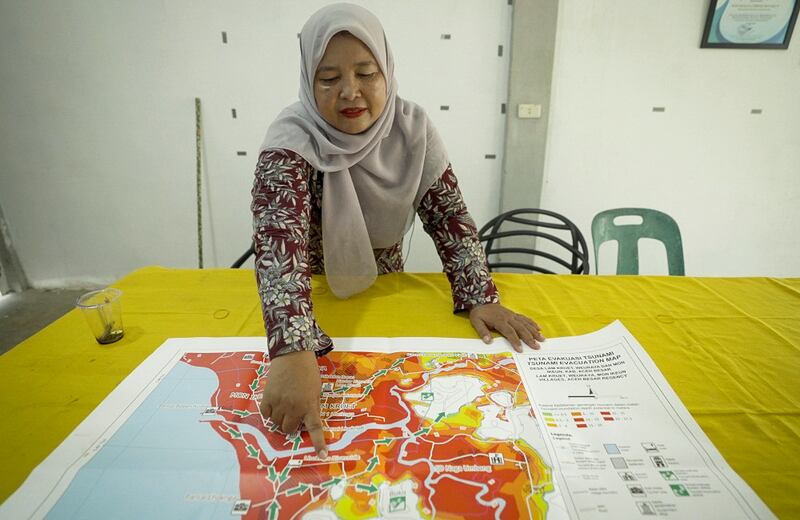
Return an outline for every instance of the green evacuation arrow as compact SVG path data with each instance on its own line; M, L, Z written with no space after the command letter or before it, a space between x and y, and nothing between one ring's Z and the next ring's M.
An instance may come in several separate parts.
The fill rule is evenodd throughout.
M348 388L350 387L341 387L334 390L334 393L343 393L350 389Z
M373 458L369 459L369 464L367 470L367 471L371 471L378 463L379 461L378 457L371 457Z
M292 496L292 495L305 493L309 488L309 486L305 484L300 484L300 485L294 488L292 488L286 491L287 496Z
M259 452L260 451L253 446L247 443L246 448L250 457L254 458L258 458Z
M278 475L274 467L273 465L269 466L269 470L268 479L272 482L273 482L277 479Z
M257 388L258 384L258 379L254 379L249 386L252 392L255 392Z
M232 437L230 438L240 439L244 436L243 435L235 429L228 427L226 427L226 433L227 433Z
M426 428L428 427L424 428L423 428L417 432L414 433L414 436L419 436L425 434L427 434L430 430L430 428Z
M404 363L405 359L406 358L401 358L396 361L391 365L390 369L393 368L394 368Z
M440 412L434 421L435 424L445 417L446 414L444 412Z
M238 415L242 417L246 417L252 414L251 413L251 412L244 410L233 410L232 414Z
M279 477L280 482L281 484L285 483L288 479L289 478L288 473L289 475L290 468L287 466L281 473Z
M382 369L375 374L375 377L380 377L385 375L389 372L388 371L387 369Z
M297 450L302 441L302 439L299 434L298 436L294 438L293 443L293 450Z
M364 390L363 394L366 395L370 393L372 391L373 387L371 384L367 384Z
M326 489L335 485L339 483L342 479L337 477L332 479L321 484L322 489Z
M377 492L378 488L372 484L369 485L369 486L361 484L357 484L357 486L356 486L358 490L367 492L371 494Z
M265 371L265 366L261 364L257 370L257 374L258 376L262 376L263 375Z
M388 438L383 438L385 439L376 440L372 441L376 444L384 444L388 445L391 444L394 439Z
M274 520L278 518L278 512L280 508L280 507L277 502L278 501L273 501L269 507L269 520Z

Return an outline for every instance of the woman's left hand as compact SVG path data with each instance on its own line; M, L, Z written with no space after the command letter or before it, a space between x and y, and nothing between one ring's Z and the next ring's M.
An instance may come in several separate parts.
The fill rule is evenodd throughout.
M485 343L491 343L492 337L490 330L494 330L503 335L517 352L522 352L522 342L534 349L540 349L539 341L544 341L545 337L541 334L539 325L528 317L514 312L500 304L484 304L472 308L469 313L469 317L473 326Z

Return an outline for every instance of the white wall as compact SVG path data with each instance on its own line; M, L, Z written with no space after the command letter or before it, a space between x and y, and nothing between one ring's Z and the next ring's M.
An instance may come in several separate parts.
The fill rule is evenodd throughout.
M661 209L674 217L682 229L687 275L735 276L744 275L800 276L800 248L796 228L800 217L800 28L796 28L789 50L736 50L699 48L708 3L695 0L580 0L560 1L551 112L542 207L559 211L574 220L590 242L590 221L597 212L611 207L640 206ZM642 264L643 272L664 272L649 249ZM614 261L607 263L601 253L601 272L608 272ZM751 115L751 108L764 110L761 115ZM653 112L652 107L666 107L663 113Z
M328 2L283 0L222 2L210 1L73 1L68 3L52 1L4 2L0 21L0 201L20 260L32 285L41 287L110 282L141 266L156 264L175 267L196 267L195 156L194 97L202 99L205 138L204 217L205 266L229 266L249 244L251 233L249 205L256 154L270 120L297 97L299 70L298 32L310 13ZM376 0L359 2L374 11L383 22L395 54L401 95L426 107L443 135L469 207L478 225L497 213L504 123L499 109L507 93L507 52L497 57L498 44L508 49L511 7L504 1L465 0L409 1ZM407 270L439 271L441 267L429 239L417 224ZM221 31L227 31L228 44L222 44ZM496 160L484 159L485 154L497 154Z
M196 267L194 97L203 100L207 168L204 180L205 265L228 266L247 245L251 231L249 202L255 154L268 124L281 108L296 98L298 71L296 34L307 16L326 1L225 1L64 2L3 2L0 31L0 201L23 267L35 286L61 286L88 282L107 283L143 265ZM707 3L694 0L561 0L542 207L558 210L576 221L588 236L591 217L604 208L632 205L662 209L676 218L683 232L688 275L800 275L800 249L792 230L800 215L800 33L787 51L699 49ZM505 101L511 7L504 1L468 0L404 1L363 1L383 20L397 59L401 95L425 105L444 136L469 206L479 225L496 213L504 129L498 105ZM408 270L440 269L429 241L417 224ZM643 272L661 270L656 255L645 254ZM497 58L497 45L503 44L505 56ZM221 31L227 31L229 44L221 43Z

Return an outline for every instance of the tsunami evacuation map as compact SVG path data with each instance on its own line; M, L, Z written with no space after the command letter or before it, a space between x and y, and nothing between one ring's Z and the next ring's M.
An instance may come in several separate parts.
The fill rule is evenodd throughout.
M115 415L71 469L34 515L56 518L94 518L113 512L115 517L161 517L282 519L385 518L567 518L542 438L513 356L498 349L493 352L358 351L338 349L319 360L322 385L321 410L329 452L327 460L318 460L306 433L287 435L261 416L257 403L270 369L261 349L244 350L240 347L233 349L223 339L169 340L159 363L147 358L149 376L140 375L135 399L121 400L113 413L105 401L94 414ZM361 347L370 342L360 338L350 341Z
M251 520L412 519L496 519L599 520L646 517L763 520L777 518L715 448L634 336L618 320L597 331L579 336L547 339L540 350L513 354L505 340L486 346L479 340L444 338L336 338L337 349L318 360L322 386L320 400L329 457L318 460L306 432L286 434L260 416L258 400L269 377L269 363L263 360L265 338L179 338L167 340L116 387L0 507L0 519L184 518L191 519L246 518Z

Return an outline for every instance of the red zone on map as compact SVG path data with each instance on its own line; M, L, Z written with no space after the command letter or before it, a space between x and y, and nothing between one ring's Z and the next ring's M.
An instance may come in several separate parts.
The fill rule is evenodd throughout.
M453 518L544 518L547 506L543 495L553 490L551 472L534 449L522 440L484 441L474 434L483 416L478 407L494 404L487 394L504 391L513 396L513 405L504 409L497 419L508 420L505 411L530 405L513 362L508 354L484 354L476 358L463 355L389 354L365 352L353 353L333 352L318 360L324 382L336 382L336 386L323 394L323 423L353 428L367 424L390 424L406 420L407 432L400 428L364 430L340 450L330 449L329 461L316 461L307 433L296 439L281 433L270 423L265 425L257 406L270 365L262 363L263 352L185 353L181 362L213 370L220 384L209 403L224 420L212 419L204 422L235 449L240 467L240 498L252 501L245 519L298 518L309 511L326 506L341 516L354 518L377 516L377 489L383 481L392 484L411 479L419 499L417 507L420 517ZM420 401L400 402L399 394L422 391L427 384L423 377L437 368L440 376L456 374L480 379L483 395L462 406L457 413L433 418L418 416L411 407ZM489 453L502 453L505 463L491 468L492 472L474 471L448 472L446 468L433 472L427 461L437 465L489 465ZM274 450L288 454L268 460L256 436L241 429L244 424L261 431ZM343 436L343 431L325 431L329 448ZM331 499L330 490L334 485L346 486L338 501ZM325 403L355 403L354 408L325 408ZM432 359L440 360L437 367L422 365ZM325 374L334 374L345 379L326 379ZM496 510L499 497L504 503L502 511ZM447 371L448 365L458 364L457 370ZM414 439L406 444L401 455L401 446L409 437ZM336 398L338 394L361 397ZM290 459L302 464L295 466L289 464ZM428 477L436 482L425 486ZM354 414L344 420L342 413ZM336 461L337 457L356 459Z

